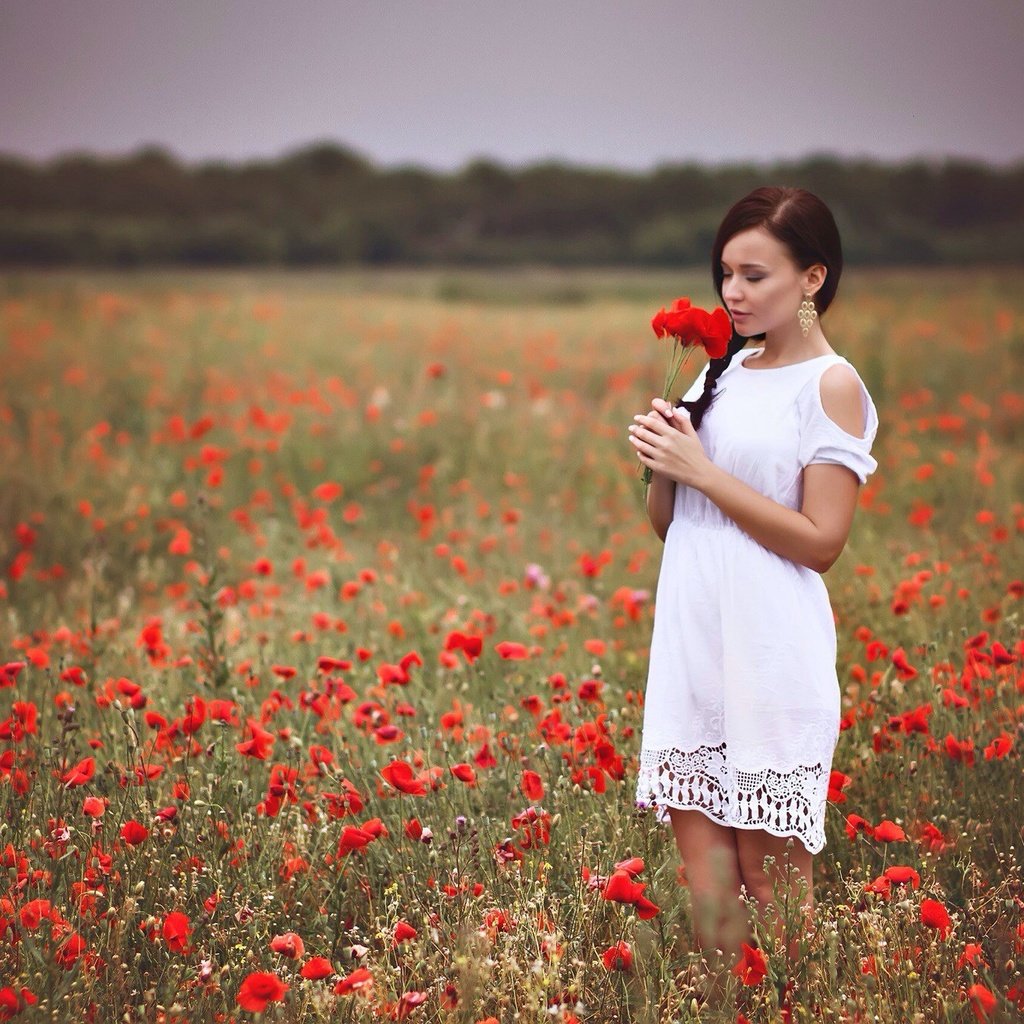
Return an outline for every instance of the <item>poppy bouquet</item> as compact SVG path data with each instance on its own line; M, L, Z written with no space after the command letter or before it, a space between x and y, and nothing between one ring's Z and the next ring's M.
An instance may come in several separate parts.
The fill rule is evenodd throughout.
M662 397L668 401L679 374L695 349L702 348L711 359L722 357L726 353L732 334L732 323L725 309L717 307L711 312L692 305L688 297L680 297L675 300L669 310L662 308L652 318L651 325L657 338L671 338L672 347ZM642 476L645 492L651 481L652 469L644 465Z

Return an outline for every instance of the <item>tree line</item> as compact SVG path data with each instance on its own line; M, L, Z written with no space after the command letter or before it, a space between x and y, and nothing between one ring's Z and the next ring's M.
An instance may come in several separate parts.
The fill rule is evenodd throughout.
M819 156L788 162L710 166L693 163L662 165L644 174L546 161L516 169L482 159L447 174L411 165L382 168L346 146L317 142L270 161L184 163L155 146L119 158L73 153L42 163L0 153L0 264L15 266L275 265L282 266L416 264L691 265L706 262L717 224L731 203L759 184L785 184L806 187L826 200L836 214L849 264L984 264L1024 262L1024 162L1004 169L965 159L892 163Z

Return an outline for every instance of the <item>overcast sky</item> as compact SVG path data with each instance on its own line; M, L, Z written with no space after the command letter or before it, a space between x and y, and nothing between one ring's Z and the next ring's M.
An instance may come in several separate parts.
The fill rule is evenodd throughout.
M547 158L639 169L667 161L763 161L822 153L883 158L966 156L1001 164L1024 160L1024 0L460 0L239 0L0 0L0 151L39 159L80 149L111 155L158 143L186 161L272 157L319 139L342 142L383 164L414 163L449 170L482 155L514 166Z

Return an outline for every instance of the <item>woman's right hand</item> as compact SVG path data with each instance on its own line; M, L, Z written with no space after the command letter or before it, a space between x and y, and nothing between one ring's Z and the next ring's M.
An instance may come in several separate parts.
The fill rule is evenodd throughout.
M669 402L659 397L652 398L651 404L654 411L661 414L665 420L678 430L682 430L679 420L679 416L688 417L688 412L681 407L675 407Z

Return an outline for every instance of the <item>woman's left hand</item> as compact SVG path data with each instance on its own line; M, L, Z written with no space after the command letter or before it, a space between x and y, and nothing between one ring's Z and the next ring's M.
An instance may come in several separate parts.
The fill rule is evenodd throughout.
M711 465L685 409L676 406L673 411L673 423L668 422L663 413L658 411L634 416L634 423L629 426L630 439L641 463L656 472L684 485L698 487Z

